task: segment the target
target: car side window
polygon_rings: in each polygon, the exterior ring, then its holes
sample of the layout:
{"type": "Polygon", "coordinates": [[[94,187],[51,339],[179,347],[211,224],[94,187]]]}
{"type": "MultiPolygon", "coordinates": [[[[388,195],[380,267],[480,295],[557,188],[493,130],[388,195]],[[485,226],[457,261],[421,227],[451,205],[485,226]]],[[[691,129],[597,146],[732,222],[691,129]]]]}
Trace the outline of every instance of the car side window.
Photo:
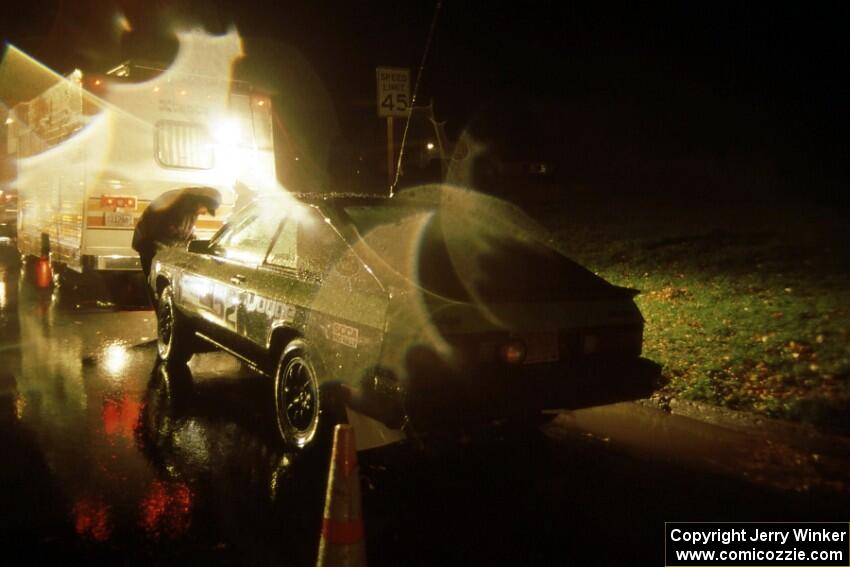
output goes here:
{"type": "Polygon", "coordinates": [[[298,270],[309,276],[319,277],[327,273],[345,249],[345,243],[336,233],[331,226],[319,212],[311,209],[309,214],[299,219],[297,235],[298,270]]]}
{"type": "Polygon", "coordinates": [[[218,256],[237,261],[256,265],[261,263],[280,223],[279,216],[258,214],[249,216],[234,225],[232,230],[225,232],[215,243],[212,253],[218,256]]]}
{"type": "Polygon", "coordinates": [[[311,208],[304,208],[296,215],[290,216],[285,222],[267,260],[269,264],[294,270],[306,277],[319,278],[330,269],[334,260],[339,257],[345,249],[345,243],[334,231],[319,212],[311,208]]]}
{"type": "Polygon", "coordinates": [[[269,264],[280,267],[292,269],[297,269],[297,263],[298,259],[296,243],[297,223],[293,217],[289,217],[284,221],[283,226],[269,254],[267,261],[269,264]]]}
{"type": "Polygon", "coordinates": [[[255,218],[253,214],[239,219],[233,219],[221,229],[219,233],[215,235],[211,243],[213,247],[213,253],[223,257],[224,245],[229,242],[235,232],[239,230],[245,225],[250,222],[255,218]]]}

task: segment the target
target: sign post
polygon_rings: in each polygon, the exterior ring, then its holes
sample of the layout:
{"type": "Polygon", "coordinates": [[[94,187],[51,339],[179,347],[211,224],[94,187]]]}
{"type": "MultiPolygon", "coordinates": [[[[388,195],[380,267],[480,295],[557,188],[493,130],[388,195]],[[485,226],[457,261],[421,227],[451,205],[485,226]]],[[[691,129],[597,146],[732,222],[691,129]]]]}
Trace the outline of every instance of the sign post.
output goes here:
{"type": "Polygon", "coordinates": [[[394,145],[394,125],[393,116],[387,116],[387,174],[388,186],[392,192],[392,186],[394,179],[395,160],[394,157],[395,152],[394,145]]]}
{"type": "Polygon", "coordinates": [[[387,162],[388,184],[391,190],[395,172],[394,126],[393,117],[407,117],[410,112],[410,70],[402,68],[378,67],[376,71],[377,81],[377,105],[379,117],[387,117],[387,162]]]}

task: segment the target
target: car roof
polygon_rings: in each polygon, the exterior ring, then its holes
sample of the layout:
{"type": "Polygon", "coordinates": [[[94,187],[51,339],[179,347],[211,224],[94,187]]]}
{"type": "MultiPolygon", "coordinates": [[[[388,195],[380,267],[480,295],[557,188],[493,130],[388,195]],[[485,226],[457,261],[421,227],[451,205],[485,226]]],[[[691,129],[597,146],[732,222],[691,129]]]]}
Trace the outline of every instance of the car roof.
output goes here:
{"type": "Polygon", "coordinates": [[[343,205],[352,204],[378,204],[391,202],[392,196],[372,193],[332,192],[306,192],[304,193],[290,193],[294,198],[306,204],[318,204],[324,202],[332,202],[343,205]]]}

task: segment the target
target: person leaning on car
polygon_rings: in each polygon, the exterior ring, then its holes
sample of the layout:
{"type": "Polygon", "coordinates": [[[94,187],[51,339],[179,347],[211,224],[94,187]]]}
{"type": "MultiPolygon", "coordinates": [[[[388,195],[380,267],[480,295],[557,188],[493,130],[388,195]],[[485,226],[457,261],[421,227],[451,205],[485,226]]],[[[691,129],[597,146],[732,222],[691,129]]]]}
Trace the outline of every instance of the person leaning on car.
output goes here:
{"type": "Polygon", "coordinates": [[[197,218],[203,214],[214,215],[220,203],[220,195],[216,190],[208,187],[190,187],[164,193],[151,202],[140,217],[133,234],[132,246],[139,254],[143,272],[146,279],[149,277],[153,258],[157,251],[164,247],[184,244],[192,239],[197,218]]]}

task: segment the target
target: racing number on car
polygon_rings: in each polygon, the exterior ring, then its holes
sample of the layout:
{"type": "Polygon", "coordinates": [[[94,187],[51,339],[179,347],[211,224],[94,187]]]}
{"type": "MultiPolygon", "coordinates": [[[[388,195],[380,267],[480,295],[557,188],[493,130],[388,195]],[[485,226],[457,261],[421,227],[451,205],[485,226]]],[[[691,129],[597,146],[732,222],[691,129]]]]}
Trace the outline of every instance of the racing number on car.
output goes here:
{"type": "Polygon", "coordinates": [[[239,290],[235,290],[229,289],[227,305],[225,306],[224,315],[224,321],[226,326],[233,330],[237,330],[238,320],[237,315],[239,303],[235,298],[239,297],[240,292],[239,290]]]}
{"type": "Polygon", "coordinates": [[[217,318],[226,326],[232,329],[236,329],[237,317],[237,303],[235,299],[240,290],[228,286],[210,282],[205,278],[188,274],[183,277],[181,288],[181,300],[196,310],[206,311],[217,318]]]}

